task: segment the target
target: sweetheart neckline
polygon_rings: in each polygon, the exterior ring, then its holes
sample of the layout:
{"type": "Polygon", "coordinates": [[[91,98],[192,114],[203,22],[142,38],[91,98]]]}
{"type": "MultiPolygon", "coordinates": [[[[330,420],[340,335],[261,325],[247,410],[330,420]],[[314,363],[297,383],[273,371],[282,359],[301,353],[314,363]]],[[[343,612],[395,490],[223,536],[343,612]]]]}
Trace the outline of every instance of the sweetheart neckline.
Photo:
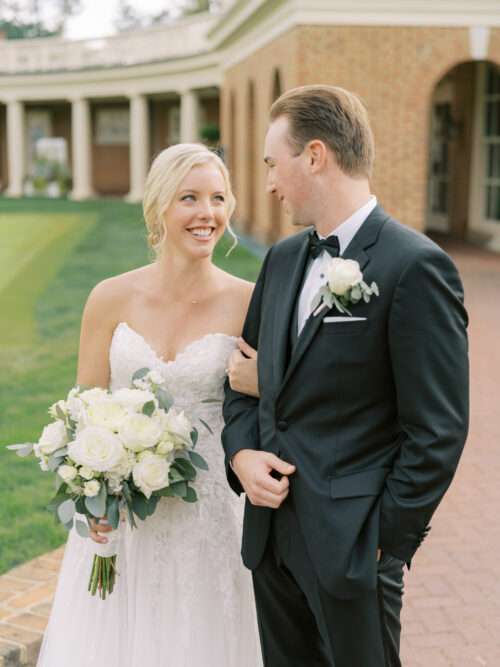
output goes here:
{"type": "Polygon", "coordinates": [[[158,361],[165,366],[173,365],[195,345],[200,343],[206,339],[211,337],[222,336],[236,341],[238,337],[219,332],[210,332],[188,343],[183,349],[178,352],[172,360],[165,360],[163,355],[159,355],[152,345],[147,341],[145,337],[132,327],[126,321],[121,321],[116,326],[113,332],[112,338],[112,342],[114,341],[116,333],[120,327],[126,327],[126,329],[140,339],[158,361]]]}

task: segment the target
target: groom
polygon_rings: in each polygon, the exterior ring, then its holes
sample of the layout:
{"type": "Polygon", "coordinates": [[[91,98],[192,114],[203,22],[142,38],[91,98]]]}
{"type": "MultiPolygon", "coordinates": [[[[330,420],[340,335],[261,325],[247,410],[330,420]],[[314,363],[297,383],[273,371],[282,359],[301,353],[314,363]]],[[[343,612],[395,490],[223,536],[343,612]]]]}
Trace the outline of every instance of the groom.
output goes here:
{"type": "Polygon", "coordinates": [[[246,492],[242,555],[253,576],[263,656],[265,667],[399,667],[400,618],[404,564],[408,564],[428,531],[430,519],[453,478],[466,439],[468,419],[467,321],[460,278],[450,258],[430,240],[395,221],[378,205],[368,186],[374,157],[373,137],[364,107],[356,96],[340,88],[316,85],[289,90],[272,105],[265,147],[269,191],[283,203],[297,225],[314,226],[274,245],[268,253],[255,288],[242,336],[258,352],[259,400],[226,388],[224,442],[229,482],[236,493],[246,492]]]}

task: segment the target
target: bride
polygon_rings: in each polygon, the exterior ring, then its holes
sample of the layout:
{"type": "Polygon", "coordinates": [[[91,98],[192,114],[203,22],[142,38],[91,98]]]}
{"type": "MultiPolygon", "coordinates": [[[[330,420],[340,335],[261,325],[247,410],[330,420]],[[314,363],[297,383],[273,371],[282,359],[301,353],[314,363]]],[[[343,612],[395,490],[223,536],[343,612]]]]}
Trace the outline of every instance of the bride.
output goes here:
{"type": "MultiPolygon", "coordinates": [[[[239,553],[243,505],[227,485],[220,435],[223,422],[219,403],[200,403],[205,398],[221,397],[230,356],[236,348],[254,285],[223,272],[212,263],[213,249],[228,226],[235,204],[226,168],[220,158],[201,145],[181,144],[165,149],[154,161],[146,182],[144,211],[149,243],[156,255],[154,263],[104,281],[93,289],[83,313],[78,370],[78,384],[116,388],[128,386],[135,371],[146,366],[161,373],[176,405],[209,423],[214,435],[200,428],[199,450],[209,464],[209,471],[200,475],[197,486],[200,499],[195,505],[171,498],[161,499],[155,514],[132,531],[125,522],[120,526],[118,552],[119,575],[113,594],[104,601],[87,593],[94,544],[70,531],[50,619],[43,642],[37,667],[233,667],[260,667],[261,661],[250,573],[243,568],[239,553]]],[[[93,540],[104,543],[107,527],[93,525],[93,540]]]]}

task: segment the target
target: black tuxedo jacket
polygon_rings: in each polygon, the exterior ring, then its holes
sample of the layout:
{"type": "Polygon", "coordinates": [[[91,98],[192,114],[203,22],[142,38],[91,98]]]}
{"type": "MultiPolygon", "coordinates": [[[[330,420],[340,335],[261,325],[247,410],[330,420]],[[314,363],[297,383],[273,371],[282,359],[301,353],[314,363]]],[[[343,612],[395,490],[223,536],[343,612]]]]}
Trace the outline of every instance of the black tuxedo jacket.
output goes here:
{"type": "MultiPolygon", "coordinates": [[[[342,257],[358,260],[366,283],[377,282],[381,295],[351,307],[352,316],[367,319],[347,322],[324,321],[341,314],[334,307],[308,319],[292,352],[289,346],[292,317],[308,258],[308,230],[286,239],[269,249],[258,279],[242,335],[258,352],[260,400],[235,392],[226,384],[224,444],[228,480],[235,493],[243,490],[228,461],[243,447],[271,452],[296,466],[296,472],[290,479],[290,501],[309,549],[309,554],[321,584],[337,597],[354,597],[376,587],[376,552],[378,548],[409,563],[427,531],[429,520],[453,478],[466,438],[468,426],[468,388],[467,321],[460,278],[450,258],[428,238],[394,221],[378,205],[356,234],[342,257]]],[[[266,548],[273,509],[253,506],[246,500],[242,552],[245,565],[255,570],[266,548]]]]}

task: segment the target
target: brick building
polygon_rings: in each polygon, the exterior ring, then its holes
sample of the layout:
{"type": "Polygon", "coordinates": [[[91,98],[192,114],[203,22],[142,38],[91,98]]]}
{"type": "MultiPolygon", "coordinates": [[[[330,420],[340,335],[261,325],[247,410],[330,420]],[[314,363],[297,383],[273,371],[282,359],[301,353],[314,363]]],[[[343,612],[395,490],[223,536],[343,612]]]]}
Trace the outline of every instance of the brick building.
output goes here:
{"type": "Polygon", "coordinates": [[[500,6],[497,0],[357,0],[236,0],[220,15],[201,16],[172,25],[103,40],[99,48],[91,41],[71,43],[46,39],[35,47],[44,50],[28,70],[18,45],[0,45],[0,182],[9,183],[8,193],[20,195],[28,158],[26,123],[38,111],[50,112],[52,134],[67,137],[74,182],[73,197],[83,198],[97,194],[128,194],[130,199],[140,199],[146,167],[154,154],[168,143],[198,138],[201,124],[221,124],[221,142],[231,169],[238,201],[237,218],[240,228],[264,241],[271,241],[292,230],[274,201],[266,194],[262,147],[270,104],[283,90],[306,83],[326,83],[343,86],[358,93],[367,104],[375,133],[377,152],[373,189],[388,212],[419,231],[435,230],[485,243],[489,247],[500,250],[500,6]],[[19,156],[19,141],[25,146],[23,160],[19,156]],[[2,73],[4,62],[10,63],[10,71],[2,73]]]}

